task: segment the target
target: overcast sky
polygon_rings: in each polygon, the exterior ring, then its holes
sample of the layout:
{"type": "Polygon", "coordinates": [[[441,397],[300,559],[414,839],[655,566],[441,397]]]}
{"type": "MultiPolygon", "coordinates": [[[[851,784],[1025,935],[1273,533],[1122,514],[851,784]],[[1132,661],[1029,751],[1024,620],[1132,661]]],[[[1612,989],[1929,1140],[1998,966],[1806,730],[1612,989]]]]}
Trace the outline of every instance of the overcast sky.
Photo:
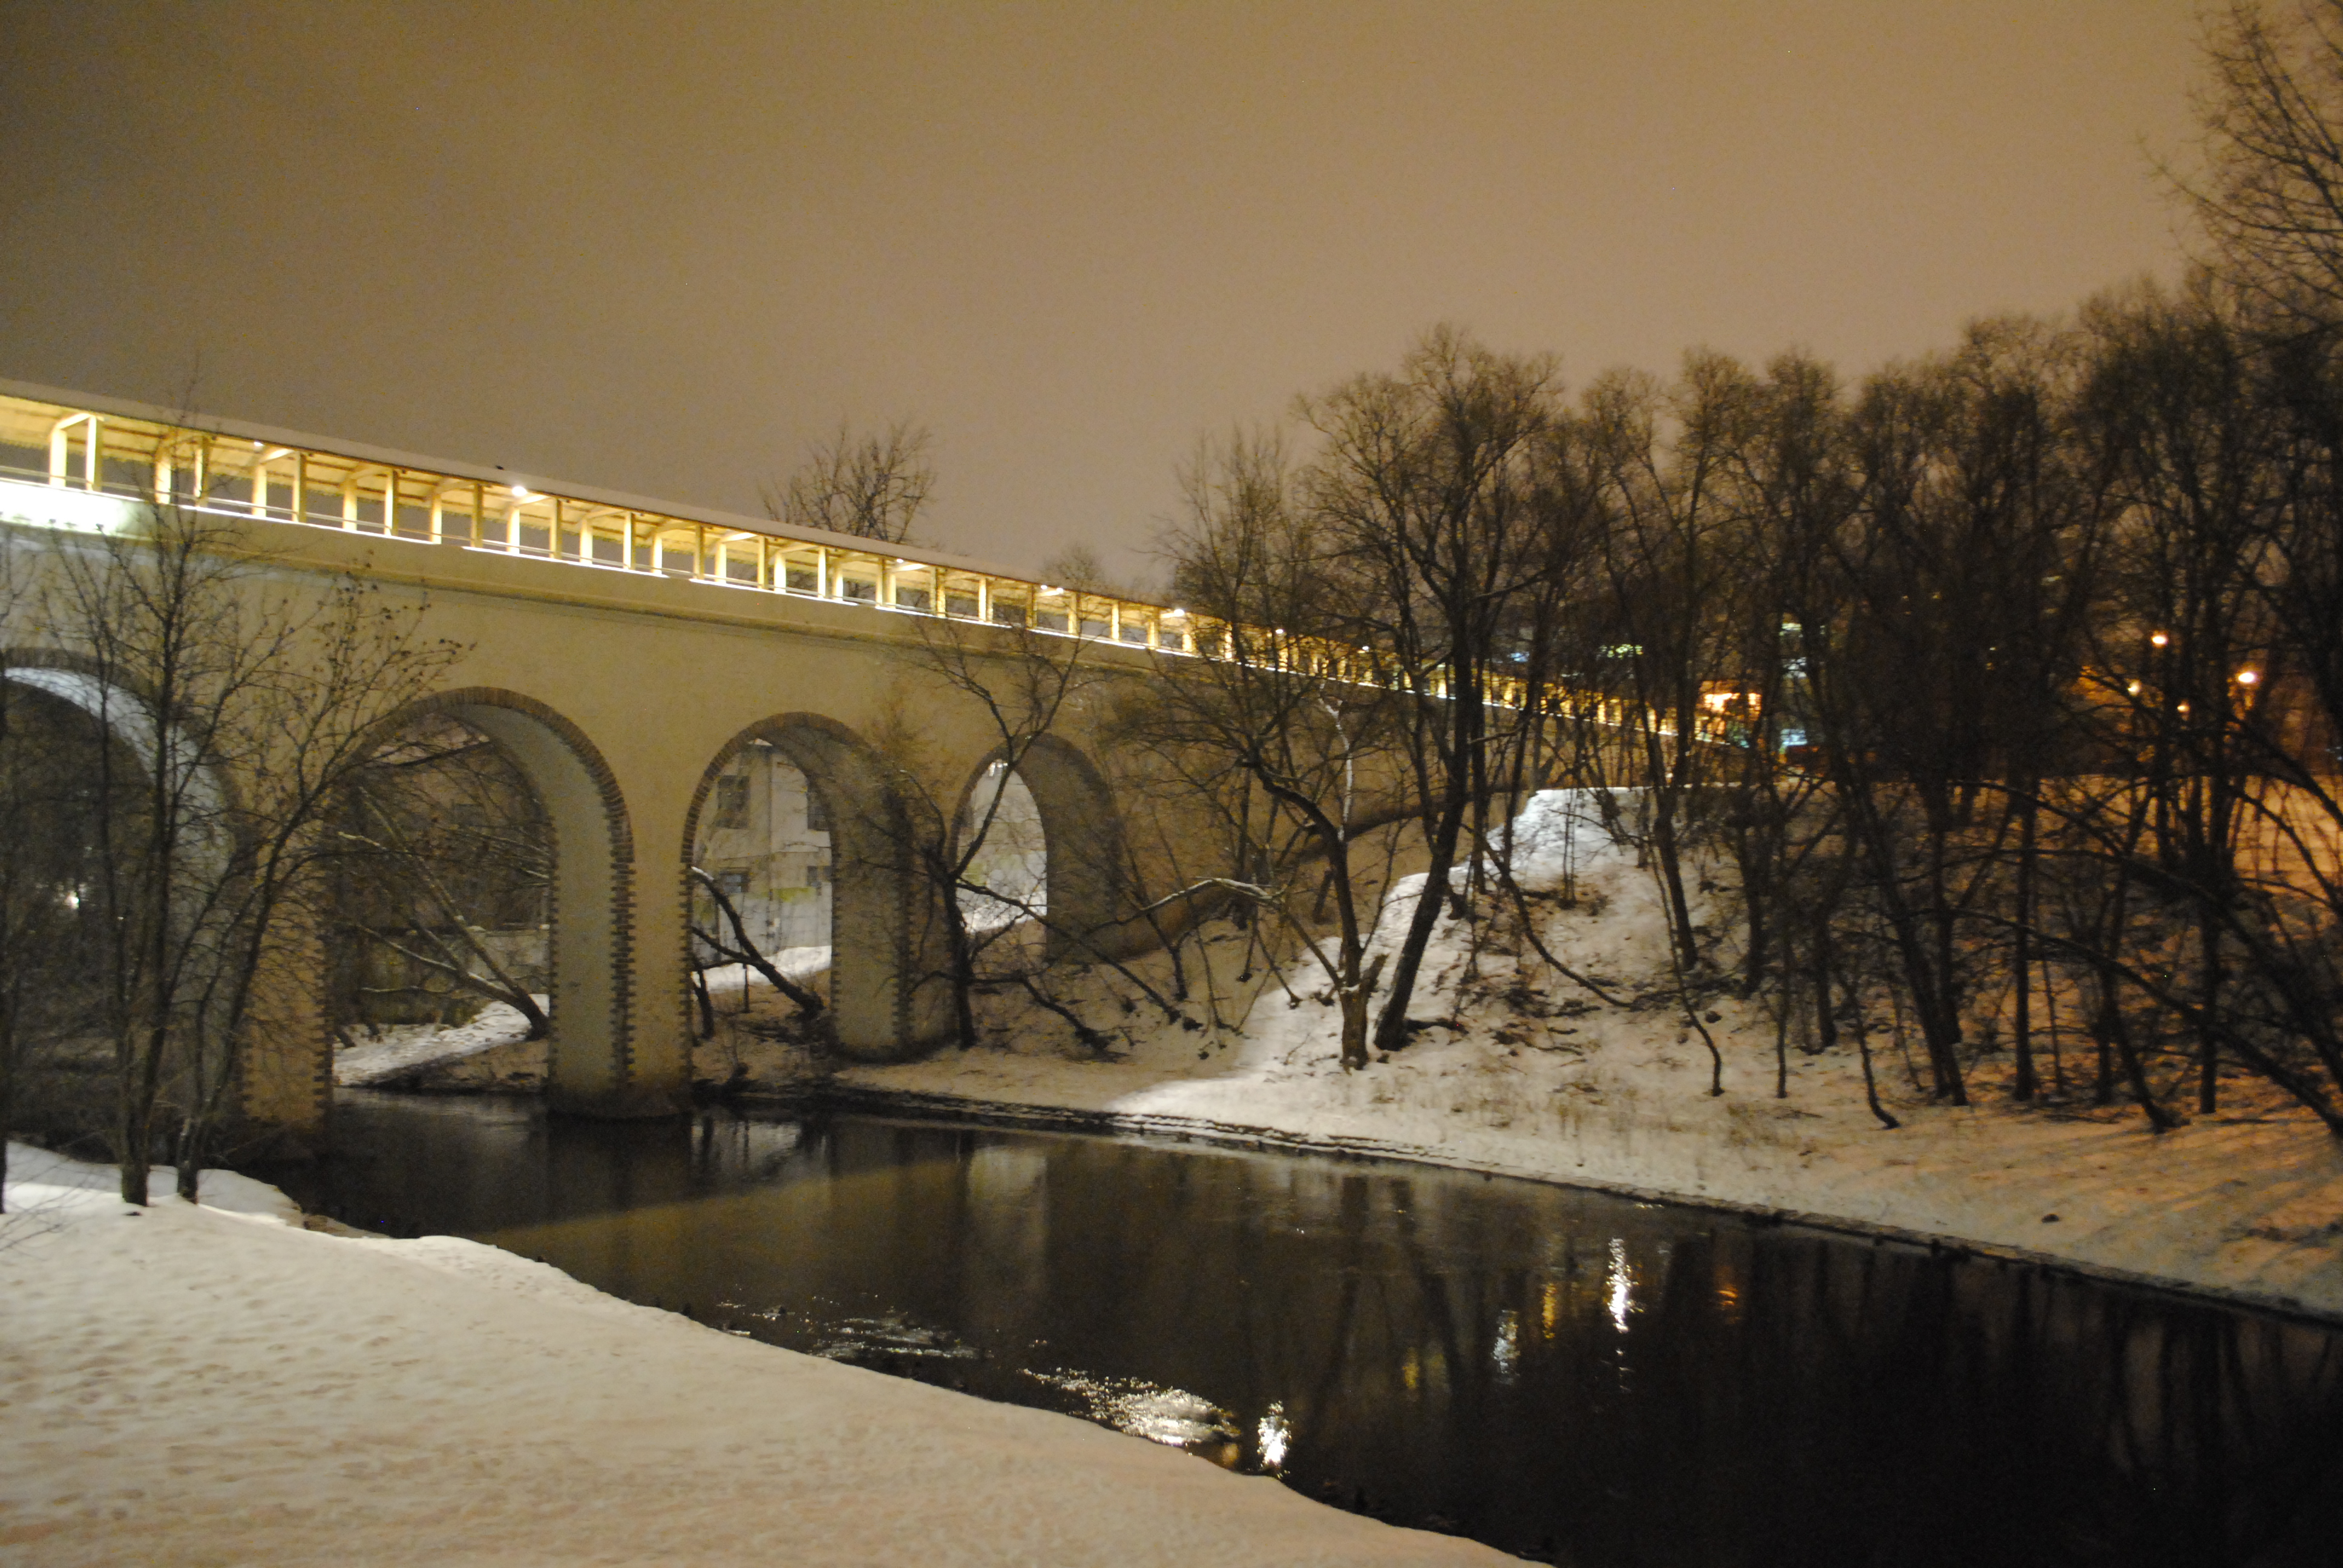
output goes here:
{"type": "Polygon", "coordinates": [[[2177,270],[2183,242],[2150,160],[2186,150],[2197,39],[2196,0],[1558,0],[1549,5],[989,4],[148,4],[0,0],[0,376],[176,405],[192,376],[202,411],[740,511],[839,421],[917,417],[937,432],[941,478],[927,539],[1026,569],[1078,540],[1130,570],[1173,502],[1172,467],[1202,430],[1283,416],[1293,395],[1395,361],[1424,327],[1456,320],[1502,349],[1558,351],[1573,381],[1620,362],[1664,371],[1695,343],[1759,358],[1796,344],[1857,371],[1942,345],[1973,315],[2064,309],[2104,284],[2177,270]]]}

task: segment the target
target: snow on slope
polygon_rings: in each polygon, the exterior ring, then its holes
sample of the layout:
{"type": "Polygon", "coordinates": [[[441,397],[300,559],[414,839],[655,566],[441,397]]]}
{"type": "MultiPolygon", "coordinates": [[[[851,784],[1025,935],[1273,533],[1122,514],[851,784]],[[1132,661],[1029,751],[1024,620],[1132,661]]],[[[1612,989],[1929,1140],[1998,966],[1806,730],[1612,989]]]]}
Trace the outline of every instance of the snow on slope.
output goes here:
{"type": "MultiPolygon", "coordinates": [[[[941,1101],[1101,1113],[1175,1127],[1191,1123],[1409,1155],[1448,1164],[1775,1210],[1937,1235],[2343,1317],[2343,1151],[2312,1118],[2255,1081],[2226,1081],[2224,1111],[2158,1138],[2133,1108],[2076,1111],[2010,1107],[1993,1057],[1977,1070],[1973,1108],[1931,1106],[1891,1044],[1875,1050],[1883,1096],[1904,1127],[1886,1131],[1866,1111],[1855,1052],[1789,1053],[1789,1096],[1774,1099],[1774,1024],[1757,1002],[1714,1001],[1727,1094],[1710,1099],[1707,1051],[1673,1007],[1613,1008],[1548,971],[1534,953],[1483,950],[1474,977],[1458,923],[1437,931],[1412,1017],[1441,1020],[1405,1050],[1352,1075],[1339,1069],[1336,1012],[1312,994],[1323,983],[1307,969],[1288,973],[1292,996],[1260,965],[1244,980],[1249,941],[1232,929],[1211,932],[1204,944],[1225,1027],[1196,1032],[1121,1006],[1133,988],[1102,971],[1091,978],[1084,1015],[1119,1024],[1112,1060],[1081,1049],[1061,1022],[1009,997],[990,998],[991,1048],[838,1074],[844,1088],[941,1101]]],[[[1578,973],[1632,984],[1665,970],[1665,931],[1654,885],[1571,794],[1537,796],[1521,820],[1525,886],[1553,880],[1567,859],[1579,878],[1575,909],[1543,906],[1542,934],[1578,973]]],[[[1403,881],[1383,910],[1377,943],[1395,945],[1422,878],[1403,881]]],[[[1207,1012],[1203,967],[1191,962],[1194,1015],[1207,1012]]],[[[1152,984],[1168,987],[1170,969],[1159,956],[1140,967],[1152,984]]],[[[2066,1070],[2087,1071],[2070,1032],[2066,1070]]]]}
{"type": "Polygon", "coordinates": [[[140,1212],[110,1197],[114,1172],[12,1147],[7,1220],[0,1230],[0,1563],[72,1565],[627,1563],[1469,1564],[1512,1561],[1476,1543],[1383,1525],[1083,1421],[968,1397],[755,1343],[600,1294],[548,1267],[451,1237],[397,1241],[315,1233],[290,1226],[272,1189],[209,1172],[204,1186],[244,1212],[162,1201],[140,1212]]]}

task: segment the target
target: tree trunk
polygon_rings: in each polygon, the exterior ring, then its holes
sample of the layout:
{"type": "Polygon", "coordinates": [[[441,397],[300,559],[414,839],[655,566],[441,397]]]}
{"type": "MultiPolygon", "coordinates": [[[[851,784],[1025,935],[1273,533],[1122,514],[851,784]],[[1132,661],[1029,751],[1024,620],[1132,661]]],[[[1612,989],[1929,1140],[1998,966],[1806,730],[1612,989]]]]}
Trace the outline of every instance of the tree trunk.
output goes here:
{"type": "Polygon", "coordinates": [[[2012,1028],[2015,1067],[2013,1098],[2021,1102],[2033,1101],[2039,1092],[2031,1040],[2031,944],[2035,887],[2038,804],[2030,783],[2026,786],[2020,807],[2020,844],[2016,875],[2013,969],[2016,979],[2012,1028]]]}
{"type": "Polygon", "coordinates": [[[1466,805],[1461,790],[1452,789],[1452,799],[1438,820],[1425,881],[1393,969],[1392,986],[1374,1031],[1374,1048],[1387,1051],[1401,1050],[1407,1043],[1406,1015],[1429,938],[1447,906],[1447,886],[1466,805]]]}
{"type": "MultiPolygon", "coordinates": [[[[1368,1027],[1370,1001],[1388,954],[1379,954],[1355,980],[1338,988],[1342,1030],[1340,1057],[1345,1070],[1365,1068],[1369,1061],[1368,1027]]],[[[1356,969],[1355,960],[1347,967],[1356,969]]]]}

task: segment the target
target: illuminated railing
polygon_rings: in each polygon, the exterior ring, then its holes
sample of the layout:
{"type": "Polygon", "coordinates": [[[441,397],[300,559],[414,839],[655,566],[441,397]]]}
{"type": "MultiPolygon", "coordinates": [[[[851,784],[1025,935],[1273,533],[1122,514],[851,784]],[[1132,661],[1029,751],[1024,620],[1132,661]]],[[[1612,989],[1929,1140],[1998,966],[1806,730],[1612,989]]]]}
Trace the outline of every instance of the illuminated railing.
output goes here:
{"type": "MultiPolygon", "coordinates": [[[[304,444],[298,445],[0,393],[0,479],[361,534],[392,541],[508,555],[591,569],[651,575],[714,587],[868,607],[880,611],[1007,627],[1169,653],[1226,657],[1234,652],[1224,628],[1184,610],[1015,578],[910,547],[878,547],[775,524],[719,523],[304,444]]],[[[1242,633],[1242,658],[1268,668],[1379,689],[1402,684],[1373,651],[1275,631],[1242,633]]],[[[1624,728],[1635,710],[1619,700],[1549,693],[1549,709],[1624,728]]],[[[1493,673],[1483,684],[1487,701],[1519,710],[1532,696],[1523,680],[1493,673]]],[[[1730,720],[1703,714],[1703,739],[1725,741],[1730,720]]],[[[1427,696],[1447,699],[1450,672],[1433,670],[1427,696]]]]}
{"type": "Polygon", "coordinates": [[[1182,610],[998,574],[906,546],[874,547],[785,527],[718,523],[428,468],[12,396],[0,396],[0,477],[126,498],[363,534],[389,540],[509,555],[595,569],[656,575],[704,585],[870,607],[878,610],[1003,626],[1174,653],[1192,652],[1191,618],[1182,610]]]}

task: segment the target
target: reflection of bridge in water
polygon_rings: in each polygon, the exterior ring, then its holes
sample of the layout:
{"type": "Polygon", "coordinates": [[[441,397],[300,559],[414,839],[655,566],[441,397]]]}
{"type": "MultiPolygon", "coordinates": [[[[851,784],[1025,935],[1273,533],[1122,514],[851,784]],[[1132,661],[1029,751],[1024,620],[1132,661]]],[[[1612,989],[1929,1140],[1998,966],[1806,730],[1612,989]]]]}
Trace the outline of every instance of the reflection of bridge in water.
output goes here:
{"type": "MultiPolygon", "coordinates": [[[[447,686],[416,709],[457,719],[491,739],[540,797],[556,850],[552,881],[553,1098],[569,1108],[614,1114],[659,1113],[679,1106],[689,1081],[687,865],[703,854],[743,892],[772,946],[833,945],[830,1010],[840,1049],[865,1059],[900,1057],[940,1038],[950,1023],[930,900],[880,808],[891,792],[871,738],[890,722],[918,737],[941,800],[1003,788],[987,716],[936,677],[927,641],[940,625],[1018,628],[1097,642],[1109,658],[1190,648],[1183,612],[1030,581],[951,555],[782,526],[227,421],[186,422],[149,407],[0,382],[0,515],[17,550],[41,532],[115,530],[159,500],[244,518],[275,573],[325,585],[346,571],[430,604],[426,628],[467,649],[447,686]]],[[[1034,875],[1055,924],[1103,926],[1120,918],[1130,864],[1115,808],[1075,726],[1033,749],[1011,783],[1029,797],[1040,842],[1003,842],[998,876],[1034,875]]],[[[256,1041],[246,1070],[246,1111],[257,1122],[306,1132],[321,1127],[330,1080],[321,999],[310,999],[297,1023],[256,1041]]]]}

